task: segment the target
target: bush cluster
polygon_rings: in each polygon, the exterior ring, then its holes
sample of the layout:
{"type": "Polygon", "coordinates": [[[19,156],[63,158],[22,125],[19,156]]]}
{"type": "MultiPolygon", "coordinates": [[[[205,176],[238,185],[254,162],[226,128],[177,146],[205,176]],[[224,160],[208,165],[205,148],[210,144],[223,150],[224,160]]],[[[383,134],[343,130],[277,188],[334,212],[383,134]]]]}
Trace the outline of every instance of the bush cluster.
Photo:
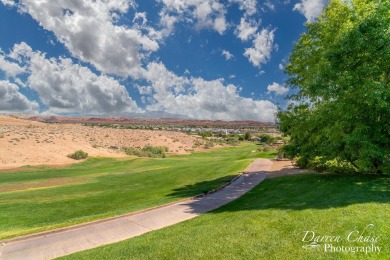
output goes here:
{"type": "Polygon", "coordinates": [[[266,145],[263,146],[263,145],[259,147],[258,150],[258,151],[263,152],[267,152],[272,150],[272,148],[270,146],[266,145]]]}
{"type": "Polygon", "coordinates": [[[262,143],[268,144],[269,145],[273,143],[278,139],[270,135],[266,134],[262,134],[260,135],[259,136],[259,141],[262,143]]]}
{"type": "Polygon", "coordinates": [[[166,152],[168,152],[168,147],[163,146],[159,146],[155,147],[150,145],[148,145],[141,149],[137,149],[132,147],[124,147],[123,149],[127,155],[134,155],[140,157],[160,158],[165,158],[166,156],[166,152]]]}
{"type": "Polygon", "coordinates": [[[206,149],[208,149],[214,146],[214,143],[210,141],[208,142],[204,145],[205,150],[206,149]]]}
{"type": "MultiPolygon", "coordinates": [[[[343,173],[357,173],[357,170],[353,165],[346,161],[336,160],[324,160],[324,159],[320,157],[316,157],[315,159],[309,161],[305,167],[311,169],[321,172],[343,173]]],[[[297,165],[303,168],[304,165],[301,165],[301,163],[300,158],[297,158],[297,165]]]]}
{"type": "Polygon", "coordinates": [[[81,150],[79,150],[73,153],[68,155],[68,157],[73,159],[75,160],[79,160],[88,158],[88,153],[85,152],[81,150]]]}

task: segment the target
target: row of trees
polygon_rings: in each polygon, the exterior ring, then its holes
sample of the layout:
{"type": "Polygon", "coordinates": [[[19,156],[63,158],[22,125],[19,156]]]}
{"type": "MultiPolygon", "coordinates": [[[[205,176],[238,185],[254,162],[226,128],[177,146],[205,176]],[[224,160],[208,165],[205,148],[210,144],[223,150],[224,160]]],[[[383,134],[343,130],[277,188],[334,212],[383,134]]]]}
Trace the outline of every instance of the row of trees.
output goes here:
{"type": "Polygon", "coordinates": [[[292,157],[297,157],[299,166],[308,167],[314,161],[325,164],[330,161],[347,164],[356,171],[373,173],[390,172],[390,0],[330,0],[328,6],[316,22],[307,24],[307,32],[302,35],[291,55],[286,71],[290,76],[288,85],[299,90],[291,99],[291,104],[287,110],[278,113],[280,131],[291,137],[289,144],[285,146],[285,152],[292,157]]]}

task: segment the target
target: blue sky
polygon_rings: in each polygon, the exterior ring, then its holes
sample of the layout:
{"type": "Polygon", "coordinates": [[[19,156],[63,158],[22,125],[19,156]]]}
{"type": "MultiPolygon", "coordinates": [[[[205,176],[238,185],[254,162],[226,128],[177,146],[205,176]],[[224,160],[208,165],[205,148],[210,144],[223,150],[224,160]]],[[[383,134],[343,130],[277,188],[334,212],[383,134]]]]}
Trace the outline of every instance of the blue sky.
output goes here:
{"type": "Polygon", "coordinates": [[[255,120],[272,122],[277,108],[286,106],[285,96],[292,93],[284,84],[287,77],[283,71],[294,43],[305,30],[305,23],[316,19],[325,5],[325,0],[171,0],[120,0],[112,1],[104,0],[88,1],[44,0],[40,1],[28,0],[0,0],[0,113],[12,113],[82,115],[127,115],[152,111],[162,111],[198,119],[229,120],[255,120]]]}

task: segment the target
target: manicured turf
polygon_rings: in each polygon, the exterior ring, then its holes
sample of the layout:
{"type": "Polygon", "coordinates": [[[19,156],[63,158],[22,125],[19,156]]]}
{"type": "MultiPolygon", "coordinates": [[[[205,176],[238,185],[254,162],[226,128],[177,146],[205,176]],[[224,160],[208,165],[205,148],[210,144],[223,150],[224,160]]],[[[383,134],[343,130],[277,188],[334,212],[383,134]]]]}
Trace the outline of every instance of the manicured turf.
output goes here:
{"type": "MultiPolygon", "coordinates": [[[[302,175],[288,176],[266,180],[242,197],[216,210],[185,222],[121,242],[65,257],[65,259],[390,259],[390,177],[333,175],[306,174],[302,175]],[[356,253],[324,252],[325,242],[321,242],[318,249],[302,248],[310,242],[302,242],[305,231],[314,231],[316,236],[340,236],[341,242],[327,242],[337,247],[354,247],[371,246],[372,242],[347,242],[347,236],[352,232],[350,239],[355,241],[369,224],[374,224],[373,228],[367,228],[362,237],[380,237],[374,245],[382,248],[380,253],[356,253]]],[[[311,236],[311,232],[306,240],[311,236]]]]}
{"type": "Polygon", "coordinates": [[[182,156],[172,156],[163,159],[131,158],[119,160],[113,159],[90,159],[83,163],[64,168],[51,169],[43,167],[15,172],[0,172],[0,239],[41,231],[144,209],[178,200],[205,192],[213,189],[228,181],[245,168],[256,156],[272,157],[276,154],[251,152],[258,147],[253,144],[246,143],[237,147],[218,149],[205,152],[182,156]]]}

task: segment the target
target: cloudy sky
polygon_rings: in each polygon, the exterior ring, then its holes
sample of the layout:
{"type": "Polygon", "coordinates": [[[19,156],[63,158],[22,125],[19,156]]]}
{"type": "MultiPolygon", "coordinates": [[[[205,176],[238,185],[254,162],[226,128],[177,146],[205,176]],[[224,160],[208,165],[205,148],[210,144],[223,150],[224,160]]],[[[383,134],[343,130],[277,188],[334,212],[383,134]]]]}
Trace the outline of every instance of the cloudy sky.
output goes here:
{"type": "Polygon", "coordinates": [[[286,103],[285,97],[292,92],[283,85],[287,77],[283,71],[294,43],[305,30],[305,22],[314,20],[322,11],[325,0],[141,0],[0,0],[0,113],[7,112],[76,115],[122,115],[152,111],[163,111],[199,119],[248,120],[273,121],[277,107],[284,107],[286,103]]]}

